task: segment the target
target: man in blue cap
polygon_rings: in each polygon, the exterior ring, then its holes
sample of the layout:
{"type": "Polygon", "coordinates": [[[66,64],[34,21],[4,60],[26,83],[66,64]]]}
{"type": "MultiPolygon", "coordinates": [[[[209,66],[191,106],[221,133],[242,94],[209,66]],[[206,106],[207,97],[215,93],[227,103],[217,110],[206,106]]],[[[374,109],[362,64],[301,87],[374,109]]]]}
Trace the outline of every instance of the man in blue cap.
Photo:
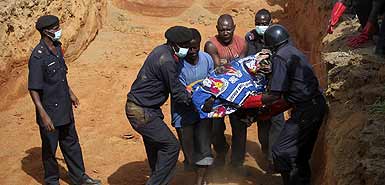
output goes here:
{"type": "Polygon", "coordinates": [[[179,143],[176,138],[163,120],[164,116],[160,107],[165,103],[170,93],[174,102],[188,106],[191,104],[191,96],[186,90],[178,78],[178,62],[188,54],[190,43],[193,37],[190,29],[182,26],[175,26],[168,29],[165,33],[167,43],[157,46],[148,56],[138,74],[136,79],[132,85],[130,91],[127,96],[126,111],[126,115],[133,129],[142,135],[147,155],[148,160],[151,170],[151,175],[146,184],[149,185],[165,185],[169,183],[174,174],[179,152],[179,143]]]}
{"type": "Polygon", "coordinates": [[[84,164],[81,149],[76,131],[72,106],[76,107],[79,106],[79,100],[72,91],[68,84],[66,75],[68,69],[65,63],[60,41],[61,35],[61,30],[58,17],[51,15],[40,16],[36,23],[36,29],[41,33],[41,39],[39,43],[33,50],[29,62],[28,88],[36,109],[36,119],[39,126],[42,143],[42,157],[45,174],[44,179],[46,185],[59,185],[59,173],[58,164],[55,156],[58,142],[68,168],[69,177],[73,184],[78,185],[100,185],[100,180],[95,180],[89,177],[85,172],[84,164]]]}

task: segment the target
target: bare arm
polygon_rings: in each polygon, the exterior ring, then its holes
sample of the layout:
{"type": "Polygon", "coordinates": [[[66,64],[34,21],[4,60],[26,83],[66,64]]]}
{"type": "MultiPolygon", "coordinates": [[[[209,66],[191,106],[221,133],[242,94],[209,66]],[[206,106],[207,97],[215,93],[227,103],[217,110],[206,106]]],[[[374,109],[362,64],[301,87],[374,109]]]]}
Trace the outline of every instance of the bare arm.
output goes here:
{"type": "Polygon", "coordinates": [[[41,117],[43,122],[43,126],[50,132],[55,130],[53,123],[51,119],[47,113],[42,105],[41,101],[40,100],[40,96],[38,92],[34,90],[30,90],[30,95],[37,110],[37,112],[40,116],[41,117]]]}
{"type": "Polygon", "coordinates": [[[248,45],[246,41],[245,40],[243,48],[240,54],[240,58],[246,57],[248,52],[248,45]]]}
{"type": "Polygon", "coordinates": [[[73,92],[71,88],[69,87],[70,98],[72,103],[75,108],[77,108],[80,104],[79,100],[73,92]]]}
{"type": "Polygon", "coordinates": [[[205,44],[204,51],[208,53],[212,58],[214,62],[215,67],[220,66],[221,62],[220,64],[220,59],[217,48],[215,46],[211,41],[207,41],[205,44]]]}

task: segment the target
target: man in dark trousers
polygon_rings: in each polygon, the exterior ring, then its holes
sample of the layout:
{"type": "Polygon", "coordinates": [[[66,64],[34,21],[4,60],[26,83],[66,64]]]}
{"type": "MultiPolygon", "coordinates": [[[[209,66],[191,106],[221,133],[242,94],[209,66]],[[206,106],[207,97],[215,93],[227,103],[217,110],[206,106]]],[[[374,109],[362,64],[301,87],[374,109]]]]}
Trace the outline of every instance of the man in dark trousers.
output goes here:
{"type": "MultiPolygon", "coordinates": [[[[236,26],[231,15],[223,14],[218,19],[216,28],[218,33],[216,36],[210,38],[206,43],[204,49],[212,58],[216,67],[227,63],[236,58],[241,58],[246,56],[247,50],[247,45],[244,38],[234,34],[236,26]]],[[[241,116],[236,112],[229,116],[232,130],[232,140],[231,167],[234,167],[236,172],[245,171],[243,170],[239,170],[243,165],[245,156],[247,132],[247,123],[241,121],[241,116]]],[[[226,154],[229,148],[224,134],[225,128],[224,118],[218,118],[213,120],[213,143],[214,149],[217,155],[214,162],[215,166],[219,166],[222,167],[225,163],[226,154]]]]}
{"type": "MultiPolygon", "coordinates": [[[[261,145],[261,149],[269,163],[268,164],[267,173],[272,173],[273,171],[272,146],[278,137],[283,127],[284,123],[284,117],[283,113],[274,116],[270,119],[266,120],[257,120],[258,130],[258,138],[261,145]]],[[[246,33],[245,39],[248,44],[248,55],[254,55],[257,53],[262,51],[262,49],[267,49],[264,43],[263,36],[267,28],[271,25],[272,21],[271,15],[269,11],[265,9],[261,9],[256,13],[255,18],[255,28],[250,31],[246,33]]]]}
{"type": "Polygon", "coordinates": [[[319,84],[311,65],[308,61],[304,54],[290,43],[288,31],[282,25],[273,25],[268,28],[264,34],[265,45],[271,49],[273,53],[272,60],[273,65],[270,91],[268,94],[256,95],[247,99],[243,105],[245,107],[259,107],[264,104],[268,105],[278,100],[282,97],[293,107],[291,114],[291,118],[285,122],[282,132],[273,146],[272,150],[274,163],[276,170],[281,173],[285,185],[310,185],[310,181],[311,171],[309,162],[315,142],[327,108],[325,99],[320,89],[319,84]]]}
{"type": "Polygon", "coordinates": [[[191,104],[191,96],[186,90],[178,78],[178,62],[187,55],[190,46],[190,42],[193,38],[191,30],[182,26],[176,26],[168,29],[165,33],[167,43],[156,47],[147,57],[134,82],[131,87],[131,91],[127,94],[126,115],[131,125],[138,133],[142,135],[151,171],[151,175],[146,184],[149,185],[165,185],[169,183],[174,174],[176,164],[178,159],[179,151],[179,143],[176,138],[163,120],[164,116],[160,107],[165,103],[170,93],[174,102],[188,106],[191,104]]]}
{"type": "Polygon", "coordinates": [[[58,17],[51,15],[46,15],[39,18],[36,23],[36,29],[40,32],[41,36],[40,43],[33,49],[28,65],[29,69],[28,88],[36,109],[36,118],[39,126],[42,143],[42,157],[45,175],[44,180],[47,185],[59,185],[59,173],[58,164],[55,156],[58,142],[68,168],[69,177],[73,184],[82,185],[101,184],[99,180],[91,179],[85,172],[81,149],[76,131],[72,106],[79,107],[79,100],[72,91],[68,84],[66,76],[67,72],[67,67],[65,63],[60,41],[61,31],[58,17]]]}

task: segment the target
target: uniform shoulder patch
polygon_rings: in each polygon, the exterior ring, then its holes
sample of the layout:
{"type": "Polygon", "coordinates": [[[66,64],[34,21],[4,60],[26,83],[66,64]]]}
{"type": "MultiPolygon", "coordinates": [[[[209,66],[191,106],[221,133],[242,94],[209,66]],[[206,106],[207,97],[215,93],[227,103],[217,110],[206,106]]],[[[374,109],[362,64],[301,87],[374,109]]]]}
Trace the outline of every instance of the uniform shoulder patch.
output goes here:
{"type": "Polygon", "coordinates": [[[253,32],[248,32],[247,35],[248,40],[252,41],[256,39],[256,38],[253,32]]]}
{"type": "Polygon", "coordinates": [[[34,58],[38,58],[38,59],[42,58],[45,54],[46,53],[46,49],[42,46],[41,45],[37,45],[34,49],[32,53],[32,55],[34,58]]]}

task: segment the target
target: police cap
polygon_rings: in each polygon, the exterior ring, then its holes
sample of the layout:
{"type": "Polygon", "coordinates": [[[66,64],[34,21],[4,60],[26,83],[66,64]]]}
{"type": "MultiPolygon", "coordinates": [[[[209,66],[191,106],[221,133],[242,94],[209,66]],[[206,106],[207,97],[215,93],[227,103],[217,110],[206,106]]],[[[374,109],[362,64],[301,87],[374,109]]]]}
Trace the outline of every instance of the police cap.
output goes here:
{"type": "Polygon", "coordinates": [[[35,26],[38,31],[42,31],[43,29],[53,27],[57,25],[59,25],[59,18],[57,16],[51,15],[44,15],[40,17],[39,17],[37,21],[35,26]]]}
{"type": "Polygon", "coordinates": [[[166,30],[165,35],[166,39],[169,41],[176,43],[182,43],[187,42],[193,39],[192,32],[189,28],[182,26],[173,26],[166,30]]]}

